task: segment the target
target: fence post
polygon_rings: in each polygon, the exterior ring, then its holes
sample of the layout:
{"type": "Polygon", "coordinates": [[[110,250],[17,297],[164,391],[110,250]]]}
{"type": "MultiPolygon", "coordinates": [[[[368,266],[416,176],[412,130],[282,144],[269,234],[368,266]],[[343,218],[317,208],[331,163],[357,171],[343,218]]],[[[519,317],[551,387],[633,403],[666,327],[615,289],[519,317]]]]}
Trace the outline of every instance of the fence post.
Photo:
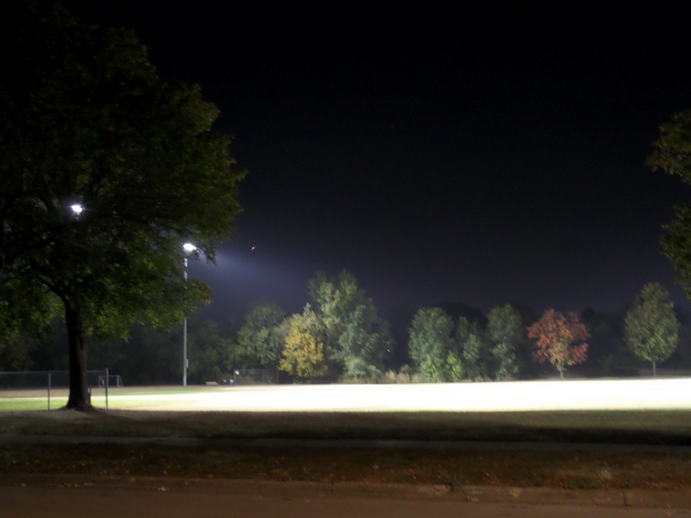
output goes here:
{"type": "Polygon", "coordinates": [[[107,411],[108,409],[109,387],[109,370],[107,367],[105,370],[105,407],[107,411]]]}
{"type": "Polygon", "coordinates": [[[51,403],[51,389],[52,375],[52,371],[48,371],[48,381],[47,388],[48,396],[47,405],[49,411],[51,408],[50,401],[51,403]]]}

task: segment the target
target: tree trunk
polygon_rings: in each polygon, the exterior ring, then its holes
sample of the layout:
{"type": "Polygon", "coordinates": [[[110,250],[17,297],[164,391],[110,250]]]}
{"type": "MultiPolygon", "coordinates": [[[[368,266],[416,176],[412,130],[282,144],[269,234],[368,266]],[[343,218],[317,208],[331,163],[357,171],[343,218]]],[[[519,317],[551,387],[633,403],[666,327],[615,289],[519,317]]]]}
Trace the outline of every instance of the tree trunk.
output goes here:
{"type": "Polygon", "coordinates": [[[94,410],[91,405],[87,382],[86,369],[86,354],[80,308],[75,302],[67,300],[64,304],[69,346],[69,396],[66,408],[82,411],[94,410]]]}
{"type": "Polygon", "coordinates": [[[563,381],[564,377],[564,373],[563,370],[559,370],[560,376],[560,377],[563,381]]]}
{"type": "Polygon", "coordinates": [[[653,375],[655,378],[656,376],[656,362],[654,361],[652,361],[653,375]]]}

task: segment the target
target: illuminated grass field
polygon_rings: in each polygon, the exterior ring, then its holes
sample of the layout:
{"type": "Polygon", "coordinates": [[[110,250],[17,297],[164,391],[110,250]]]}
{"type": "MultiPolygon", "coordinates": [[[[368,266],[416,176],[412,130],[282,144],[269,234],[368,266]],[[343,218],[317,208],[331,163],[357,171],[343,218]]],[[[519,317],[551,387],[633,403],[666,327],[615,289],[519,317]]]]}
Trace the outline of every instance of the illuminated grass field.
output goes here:
{"type": "MultiPolygon", "coordinates": [[[[639,487],[690,487],[691,403],[691,378],[668,379],[552,381],[400,385],[325,385],[149,387],[128,387],[111,389],[109,412],[46,411],[45,391],[0,392],[0,435],[5,441],[2,452],[5,473],[65,473],[66,468],[92,474],[153,475],[331,481],[336,473],[342,480],[420,483],[426,481],[443,484],[462,479],[464,484],[495,484],[589,488],[607,486],[624,488],[639,487]]],[[[105,406],[101,388],[91,395],[95,407],[105,406]]],[[[67,392],[63,390],[51,408],[64,405],[67,392]]]]}
{"type": "MultiPolygon", "coordinates": [[[[212,387],[128,387],[110,389],[109,408],[125,410],[269,412],[494,412],[622,410],[691,410],[691,378],[667,379],[605,380],[570,380],[443,384],[349,385],[345,384],[212,387]]],[[[46,391],[0,391],[0,410],[36,410],[46,408],[46,391]]],[[[51,407],[58,408],[66,403],[66,390],[53,392],[51,407]]],[[[103,391],[99,389],[93,393],[92,402],[97,407],[105,407],[103,391]]]]}

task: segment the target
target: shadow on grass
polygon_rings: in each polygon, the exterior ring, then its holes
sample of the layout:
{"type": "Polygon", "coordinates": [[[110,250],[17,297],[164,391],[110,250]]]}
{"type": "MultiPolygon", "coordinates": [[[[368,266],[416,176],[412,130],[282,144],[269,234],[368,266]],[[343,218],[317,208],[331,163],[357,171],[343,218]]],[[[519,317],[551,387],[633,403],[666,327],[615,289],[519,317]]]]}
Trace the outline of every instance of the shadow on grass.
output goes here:
{"type": "Polygon", "coordinates": [[[691,445],[691,411],[641,411],[537,412],[465,413],[424,412],[368,413],[288,413],[110,411],[98,410],[88,413],[62,410],[58,411],[25,411],[0,413],[0,432],[5,434],[139,437],[170,437],[224,439],[267,439],[449,441],[542,442],[596,443],[674,445],[691,445]]]}

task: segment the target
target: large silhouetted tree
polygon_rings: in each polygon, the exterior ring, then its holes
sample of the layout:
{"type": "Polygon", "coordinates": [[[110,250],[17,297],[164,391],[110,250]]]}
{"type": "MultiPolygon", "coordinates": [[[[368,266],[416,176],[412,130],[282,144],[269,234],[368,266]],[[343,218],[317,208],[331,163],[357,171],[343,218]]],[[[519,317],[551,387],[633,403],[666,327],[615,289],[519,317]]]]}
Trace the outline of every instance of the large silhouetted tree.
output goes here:
{"type": "MultiPolygon", "coordinates": [[[[668,122],[661,125],[659,138],[653,145],[653,151],[648,159],[649,165],[655,170],[661,170],[671,175],[678,176],[685,183],[691,185],[691,109],[677,114],[668,122]]],[[[687,204],[675,207],[676,219],[665,227],[666,232],[661,241],[663,252],[670,260],[676,273],[677,280],[686,292],[687,296],[691,299],[691,205],[687,204]]]]}
{"type": "Polygon", "coordinates": [[[674,306],[667,291],[658,283],[649,283],[644,286],[627,313],[625,321],[625,340],[630,349],[638,358],[651,362],[654,376],[656,375],[656,363],[666,360],[676,349],[678,344],[679,324],[674,311],[674,306]]]}
{"type": "Polygon", "coordinates": [[[181,240],[193,240],[207,258],[213,259],[215,243],[229,236],[238,207],[235,186],[243,174],[233,169],[228,138],[211,131],[218,109],[201,98],[199,88],[162,79],[147,58],[146,49],[130,31],[94,27],[51,3],[13,2],[14,9],[3,12],[1,31],[0,104],[0,279],[2,303],[9,304],[21,289],[27,302],[36,307],[48,307],[58,300],[68,328],[70,379],[69,408],[88,409],[85,335],[126,333],[134,321],[159,325],[177,320],[208,293],[205,287],[197,282],[183,283],[181,240]],[[85,208],[80,215],[69,207],[78,202],[85,208]]]}

